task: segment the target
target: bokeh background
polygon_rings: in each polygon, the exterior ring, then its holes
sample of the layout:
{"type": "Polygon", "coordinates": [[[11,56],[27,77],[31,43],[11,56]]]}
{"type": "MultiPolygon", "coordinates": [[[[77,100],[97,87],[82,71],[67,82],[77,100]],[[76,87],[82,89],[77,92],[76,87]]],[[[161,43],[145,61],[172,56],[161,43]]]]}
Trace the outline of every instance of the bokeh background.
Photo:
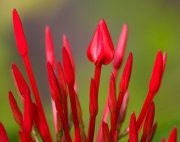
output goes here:
{"type": "MultiPolygon", "coordinates": [[[[18,141],[18,127],[13,119],[8,102],[8,91],[12,90],[18,100],[17,90],[14,88],[13,79],[11,73],[11,64],[16,63],[21,69],[25,75],[24,69],[20,58],[16,50],[12,26],[12,9],[16,7],[21,17],[29,46],[29,52],[36,78],[48,119],[52,130],[52,120],[50,102],[50,97],[48,87],[45,59],[44,30],[47,24],[51,27],[56,49],[56,55],[61,61],[61,42],[62,34],[66,33],[69,39],[75,60],[76,64],[76,73],[77,77],[78,91],[83,110],[83,117],[85,121],[86,130],[87,129],[89,117],[88,107],[89,97],[89,85],[90,79],[93,74],[94,66],[86,59],[86,49],[94,32],[96,25],[101,18],[105,18],[111,34],[116,48],[119,33],[120,34],[123,23],[127,23],[129,28],[129,34],[127,47],[126,58],[129,51],[133,51],[134,61],[131,81],[129,89],[130,94],[130,98],[127,116],[123,127],[126,128],[129,122],[129,117],[132,111],[139,112],[146,94],[156,52],[160,49],[167,52],[168,56],[166,72],[165,72],[161,88],[155,99],[156,107],[156,114],[155,118],[158,123],[158,126],[154,141],[159,141],[162,136],[167,137],[171,129],[175,126],[180,130],[180,54],[180,0],[122,0],[118,1],[100,0],[99,1],[93,0],[89,1],[77,0],[59,0],[45,1],[41,0],[31,1],[22,1],[0,0],[0,120],[5,126],[9,136],[12,141],[18,141]]],[[[99,123],[107,92],[111,65],[103,67],[100,89],[99,100],[99,113],[97,123],[99,123]]]]}

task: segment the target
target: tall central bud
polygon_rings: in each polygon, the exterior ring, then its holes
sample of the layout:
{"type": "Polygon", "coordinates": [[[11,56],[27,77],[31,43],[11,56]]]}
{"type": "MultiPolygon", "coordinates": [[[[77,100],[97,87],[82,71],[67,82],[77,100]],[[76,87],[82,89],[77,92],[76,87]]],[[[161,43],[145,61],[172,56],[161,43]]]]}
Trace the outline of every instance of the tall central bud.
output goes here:
{"type": "MultiPolygon", "coordinates": [[[[89,60],[95,64],[94,81],[94,86],[96,89],[96,94],[97,96],[95,98],[97,99],[96,102],[98,102],[98,98],[99,86],[101,71],[102,64],[107,65],[105,64],[109,64],[113,59],[114,55],[114,48],[113,43],[110,36],[108,29],[104,20],[100,20],[97,27],[92,39],[87,50],[87,56],[89,60]]],[[[90,119],[88,137],[88,142],[93,142],[94,133],[95,127],[96,115],[93,115],[91,111],[90,113],[90,119]]],[[[90,94],[91,96],[91,93],[90,94]]],[[[98,109],[98,106],[97,107],[98,109]]]]}
{"type": "Polygon", "coordinates": [[[95,63],[96,64],[109,64],[112,60],[114,56],[114,48],[113,43],[110,36],[108,29],[104,20],[100,20],[100,22],[99,22],[93,37],[91,41],[87,50],[87,56],[90,61],[95,63]]]}

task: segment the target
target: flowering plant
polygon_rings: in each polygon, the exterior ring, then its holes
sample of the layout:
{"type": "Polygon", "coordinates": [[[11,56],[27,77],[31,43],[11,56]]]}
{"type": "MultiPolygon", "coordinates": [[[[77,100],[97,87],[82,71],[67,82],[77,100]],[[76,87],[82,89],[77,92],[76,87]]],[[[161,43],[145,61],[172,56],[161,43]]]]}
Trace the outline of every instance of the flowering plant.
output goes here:
{"type": "MultiPolygon", "coordinates": [[[[113,65],[109,83],[109,90],[105,107],[96,140],[99,142],[115,142],[120,141],[123,137],[128,136],[128,142],[151,142],[155,133],[157,127],[157,123],[154,119],[155,113],[155,105],[153,100],[159,90],[166,64],[166,53],[162,53],[162,51],[158,51],[155,61],[149,85],[148,93],[140,112],[138,115],[133,112],[130,119],[129,125],[125,131],[120,130],[125,118],[129,95],[128,89],[131,73],[133,61],[133,54],[130,52],[123,71],[119,85],[119,89],[116,88],[117,80],[117,76],[123,60],[125,51],[128,33],[128,28],[126,24],[123,25],[122,31],[117,48],[114,51],[114,46],[106,24],[104,20],[101,20],[98,24],[96,30],[87,50],[87,56],[90,61],[94,63],[95,67],[94,75],[90,82],[90,100],[89,107],[90,117],[87,134],[85,131],[81,108],[76,87],[77,87],[75,75],[75,66],[70,47],[67,37],[64,34],[63,39],[62,55],[63,59],[61,64],[55,57],[50,29],[47,25],[45,32],[46,50],[47,70],[52,102],[52,108],[54,121],[54,126],[56,134],[56,141],[68,142],[75,141],[92,142],[94,139],[94,134],[96,121],[96,117],[98,113],[98,102],[99,88],[102,65],[107,65],[112,61],[113,65]],[[74,136],[72,139],[70,132],[74,125],[74,136]],[[108,114],[110,114],[110,122],[107,121],[108,114]],[[119,90],[118,95],[116,98],[116,90],[119,90]],[[68,109],[69,105],[70,101],[70,109],[68,109]]],[[[12,66],[12,71],[16,86],[20,94],[20,98],[24,108],[23,112],[20,110],[12,92],[9,92],[9,101],[14,118],[19,126],[19,138],[21,142],[36,142],[40,139],[45,142],[52,142],[53,139],[48,126],[40,96],[36,83],[28,54],[28,47],[20,18],[15,8],[13,11],[13,18],[14,32],[18,51],[23,61],[30,84],[29,86],[18,67],[14,63],[12,66]]],[[[10,142],[4,127],[0,122],[0,142],[10,142]]],[[[177,140],[177,129],[174,127],[166,141],[163,137],[161,141],[176,142],[177,140]]]]}

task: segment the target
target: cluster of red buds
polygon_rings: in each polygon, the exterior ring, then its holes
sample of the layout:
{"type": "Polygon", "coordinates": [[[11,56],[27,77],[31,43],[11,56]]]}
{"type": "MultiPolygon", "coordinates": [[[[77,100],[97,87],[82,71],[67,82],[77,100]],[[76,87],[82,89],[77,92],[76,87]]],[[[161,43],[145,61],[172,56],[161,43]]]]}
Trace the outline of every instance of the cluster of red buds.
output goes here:
{"type": "MultiPolygon", "coordinates": [[[[51,142],[54,140],[58,142],[69,142],[73,141],[78,142],[93,142],[94,136],[97,136],[96,141],[101,142],[117,142],[127,135],[128,142],[151,142],[155,133],[157,127],[157,123],[154,119],[155,113],[155,105],[153,100],[159,90],[166,64],[166,53],[158,52],[155,61],[150,81],[147,95],[141,110],[139,114],[132,113],[129,124],[126,129],[122,131],[122,125],[125,119],[129,95],[128,89],[131,73],[133,61],[133,56],[130,52],[120,79],[119,88],[116,88],[116,84],[119,70],[121,66],[124,57],[128,33],[128,28],[126,24],[123,25],[117,48],[114,51],[114,46],[108,29],[104,20],[100,20],[87,50],[87,56],[90,61],[94,63],[95,67],[94,75],[90,82],[90,92],[89,96],[90,100],[89,107],[90,116],[89,123],[86,133],[82,116],[82,112],[76,87],[75,66],[70,47],[67,37],[63,34],[62,63],[57,60],[54,55],[54,48],[50,28],[47,26],[45,30],[46,56],[47,64],[48,78],[52,101],[52,107],[55,132],[55,138],[52,137],[45,115],[39,92],[37,86],[28,54],[28,48],[21,21],[15,8],[12,13],[13,17],[14,32],[18,51],[22,58],[29,81],[28,83],[27,83],[18,67],[14,63],[12,66],[12,72],[17,89],[19,92],[21,101],[23,105],[23,113],[18,105],[12,92],[9,92],[9,102],[15,120],[19,126],[19,140],[22,142],[38,142],[39,138],[44,142],[51,142]],[[109,90],[106,101],[103,114],[98,133],[94,135],[96,123],[96,117],[98,113],[98,102],[99,88],[102,65],[106,65],[110,63],[112,60],[112,71],[109,83],[109,90]],[[71,129],[74,128],[73,132],[74,134],[72,138],[71,129]],[[110,116],[110,120],[108,123],[108,113],[110,116]],[[118,90],[118,95],[116,98],[116,90],[118,90]]],[[[177,142],[177,129],[174,128],[167,139],[162,138],[161,142],[177,142]]],[[[0,122],[0,142],[10,142],[4,127],[0,122]]]]}

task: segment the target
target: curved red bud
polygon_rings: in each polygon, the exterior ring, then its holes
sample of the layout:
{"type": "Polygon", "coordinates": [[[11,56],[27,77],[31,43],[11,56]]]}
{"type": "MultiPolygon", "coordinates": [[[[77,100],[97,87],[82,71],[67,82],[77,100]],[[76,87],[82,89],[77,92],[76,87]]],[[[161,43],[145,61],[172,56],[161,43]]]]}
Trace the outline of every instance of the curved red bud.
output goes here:
{"type": "Polygon", "coordinates": [[[113,64],[114,68],[118,70],[120,67],[122,63],[124,57],[124,53],[126,48],[128,33],[128,27],[125,23],[122,28],[122,31],[119,38],[117,47],[115,51],[113,62],[113,64]]]}
{"type": "Polygon", "coordinates": [[[12,11],[13,17],[13,21],[14,31],[17,47],[18,51],[21,56],[26,56],[28,53],[28,47],[25,35],[24,33],[22,24],[19,16],[17,11],[15,10],[17,9],[13,9],[13,13],[12,11]]]}
{"type": "Polygon", "coordinates": [[[120,86],[120,90],[123,94],[124,93],[127,91],[128,87],[131,74],[133,60],[133,56],[131,52],[130,51],[128,58],[124,69],[123,72],[121,79],[120,86]]]}
{"type": "Polygon", "coordinates": [[[72,54],[69,42],[67,37],[64,33],[63,35],[63,47],[65,47],[70,57],[71,63],[75,71],[75,65],[72,54]]]}
{"type": "Polygon", "coordinates": [[[136,125],[136,117],[134,112],[131,116],[129,130],[129,142],[138,142],[138,133],[136,125]]]}
{"type": "Polygon", "coordinates": [[[48,62],[47,63],[48,77],[50,87],[52,98],[54,101],[55,102],[60,101],[60,98],[58,97],[62,96],[60,94],[60,89],[58,81],[54,73],[52,65],[48,62]]]}
{"type": "Polygon", "coordinates": [[[24,96],[24,94],[30,94],[30,90],[27,84],[20,71],[16,65],[14,64],[12,64],[12,69],[14,78],[16,82],[18,88],[22,96],[23,98],[24,96]]]}
{"type": "Polygon", "coordinates": [[[108,29],[104,20],[101,20],[98,24],[98,25],[93,37],[87,50],[87,56],[91,62],[95,63],[96,64],[109,64],[112,60],[114,56],[114,48],[113,43],[110,36],[108,29]]]}
{"type": "Polygon", "coordinates": [[[12,93],[13,92],[9,92],[9,101],[12,112],[15,120],[19,125],[20,127],[22,123],[22,114],[20,110],[14,97],[12,93]]]}
{"type": "Polygon", "coordinates": [[[71,57],[70,57],[69,53],[65,47],[62,48],[63,57],[63,61],[64,73],[66,81],[68,86],[74,86],[75,78],[75,74],[73,66],[71,61],[71,57]]]}
{"type": "Polygon", "coordinates": [[[50,27],[48,26],[46,26],[45,33],[45,38],[46,52],[46,60],[51,63],[52,67],[53,66],[54,69],[55,67],[55,58],[54,51],[54,47],[52,39],[51,30],[50,32],[50,27]]]}
{"type": "Polygon", "coordinates": [[[149,89],[150,93],[152,93],[154,95],[157,93],[160,87],[161,82],[163,73],[163,56],[161,51],[159,51],[156,56],[156,58],[152,73],[149,85],[149,89]]]}
{"type": "Polygon", "coordinates": [[[8,137],[5,129],[2,123],[0,121],[0,142],[9,142],[9,138],[8,137]]]}
{"type": "Polygon", "coordinates": [[[177,142],[177,129],[175,128],[174,127],[170,134],[168,140],[168,142],[177,142]]]}

